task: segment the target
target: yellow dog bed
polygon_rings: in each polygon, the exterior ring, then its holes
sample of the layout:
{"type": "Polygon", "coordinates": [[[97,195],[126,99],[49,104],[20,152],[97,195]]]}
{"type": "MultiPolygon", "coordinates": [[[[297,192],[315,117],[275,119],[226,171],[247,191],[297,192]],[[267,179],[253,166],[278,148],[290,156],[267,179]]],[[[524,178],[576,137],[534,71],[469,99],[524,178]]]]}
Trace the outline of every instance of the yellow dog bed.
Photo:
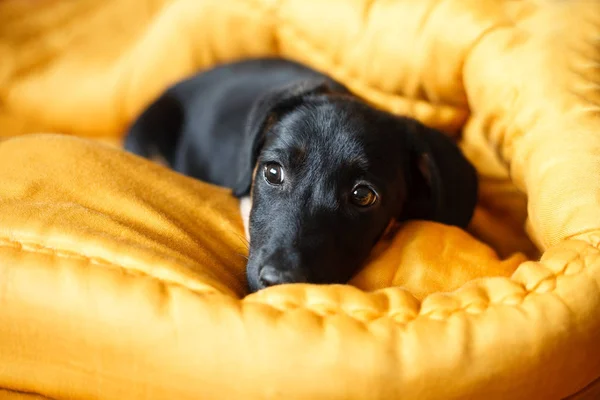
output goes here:
{"type": "Polygon", "coordinates": [[[599,398],[600,355],[600,7],[597,1],[411,0],[123,0],[37,1],[5,0],[0,3],[0,134],[6,137],[37,132],[63,133],[118,143],[128,123],[167,85],[200,69],[238,58],[274,54],[298,60],[334,76],[372,104],[396,113],[411,115],[456,137],[481,174],[480,202],[469,233],[433,223],[413,222],[377,246],[369,264],[347,286],[286,285],[245,296],[243,233],[236,200],[225,190],[189,179],[103,143],[61,135],[33,135],[8,139],[0,148],[0,398],[107,399],[528,399],[599,398]]]}

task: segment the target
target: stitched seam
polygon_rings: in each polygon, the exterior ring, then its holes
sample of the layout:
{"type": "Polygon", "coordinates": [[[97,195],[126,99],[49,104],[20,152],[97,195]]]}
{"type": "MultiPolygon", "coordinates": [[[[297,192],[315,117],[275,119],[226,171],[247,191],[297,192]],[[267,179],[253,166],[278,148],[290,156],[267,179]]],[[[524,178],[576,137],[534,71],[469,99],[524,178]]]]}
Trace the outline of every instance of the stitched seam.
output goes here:
{"type": "Polygon", "coordinates": [[[61,258],[65,259],[88,262],[91,265],[95,265],[117,269],[131,276],[141,276],[155,280],[165,285],[183,288],[199,295],[219,293],[218,289],[210,290],[200,290],[191,288],[181,283],[172,281],[168,281],[137,269],[133,269],[114,263],[102,258],[89,256],[69,250],[58,249],[37,243],[33,242],[25,242],[11,239],[4,237],[0,237],[0,248],[8,248],[22,252],[61,258]]]}
{"type": "Polygon", "coordinates": [[[600,228],[587,228],[589,229],[584,229],[575,233],[570,234],[561,239],[559,242],[564,242],[570,240],[579,240],[584,242],[596,248],[596,245],[584,239],[580,238],[577,237],[580,236],[585,236],[590,234],[594,232],[599,232],[600,228]]]}
{"type": "MultiPolygon", "coordinates": [[[[544,282],[565,275],[566,267],[560,271],[540,281],[529,290],[524,285],[509,278],[511,282],[517,284],[524,292],[516,294],[522,299],[517,303],[504,304],[506,299],[514,300],[514,293],[495,302],[487,300],[486,305],[475,303],[482,308],[476,311],[467,309],[472,308],[473,304],[466,304],[461,307],[450,309],[433,309],[423,314],[421,306],[423,302],[418,301],[419,309],[416,313],[410,309],[395,309],[382,312],[377,310],[367,309],[356,309],[351,311],[340,308],[332,308],[326,304],[313,304],[309,306],[289,302],[283,307],[260,301],[244,301],[237,299],[240,303],[262,305],[283,313],[296,309],[302,309],[322,318],[343,314],[363,324],[367,325],[385,317],[391,319],[397,324],[407,324],[421,318],[427,318],[440,321],[445,320],[455,314],[463,312],[471,314],[481,314],[492,306],[503,306],[514,307],[519,305],[531,294],[539,293],[535,290],[544,282]],[[396,316],[407,316],[406,320],[401,322],[394,320],[396,316]],[[357,314],[372,315],[366,321],[364,317],[358,317],[357,314]],[[314,307],[320,307],[324,310],[315,310],[314,307]]],[[[87,262],[93,265],[100,265],[118,269],[132,276],[143,276],[157,281],[166,286],[180,287],[198,295],[214,294],[221,293],[216,289],[212,291],[201,291],[173,281],[167,281],[139,270],[133,270],[98,257],[91,257],[69,250],[59,250],[33,242],[29,243],[4,238],[0,238],[0,248],[8,248],[19,251],[87,262]]],[[[577,274],[583,273],[588,266],[584,265],[577,274]]],[[[551,294],[554,289],[541,292],[545,294],[551,294]]],[[[597,249],[598,246],[583,242],[597,249]]]]}
{"type": "Polygon", "coordinates": [[[36,396],[36,400],[54,400],[54,398],[44,395],[36,391],[25,390],[21,389],[16,389],[4,387],[1,387],[0,390],[3,391],[15,394],[20,394],[29,396],[30,395],[36,396]]]}
{"type": "MultiPolygon", "coordinates": [[[[418,301],[420,309],[416,313],[409,309],[403,312],[397,309],[380,312],[378,316],[369,319],[368,321],[355,315],[363,313],[373,315],[378,312],[368,309],[358,309],[350,311],[339,309],[331,309],[329,305],[325,304],[312,304],[313,307],[323,308],[322,312],[299,304],[287,303],[285,307],[279,307],[272,304],[255,301],[249,301],[248,303],[260,304],[268,306],[278,311],[283,312],[294,309],[304,309],[318,316],[323,318],[333,315],[344,314],[364,324],[368,324],[382,318],[388,318],[393,319],[397,316],[406,316],[413,314],[404,321],[393,321],[398,324],[407,324],[421,318],[428,318],[434,320],[441,321],[446,320],[455,314],[463,312],[470,314],[481,314],[493,306],[500,306],[515,307],[520,305],[530,294],[553,294],[557,285],[554,284],[552,290],[538,290],[544,283],[566,275],[567,265],[558,272],[550,272],[551,276],[544,278],[528,289],[521,283],[516,281],[511,278],[507,278],[512,283],[516,284],[522,289],[522,293],[516,293],[510,294],[496,301],[490,301],[470,303],[453,309],[436,309],[428,310],[426,314],[422,312],[422,302],[418,301]],[[480,310],[471,310],[474,306],[482,307],[480,310]],[[514,301],[515,296],[521,297],[517,302],[514,301]]],[[[583,268],[576,273],[570,273],[567,275],[571,276],[583,273],[589,266],[585,263],[583,268]]],[[[600,242],[598,246],[585,242],[583,242],[599,250],[600,242]]],[[[538,262],[549,271],[542,262],[538,262]]]]}

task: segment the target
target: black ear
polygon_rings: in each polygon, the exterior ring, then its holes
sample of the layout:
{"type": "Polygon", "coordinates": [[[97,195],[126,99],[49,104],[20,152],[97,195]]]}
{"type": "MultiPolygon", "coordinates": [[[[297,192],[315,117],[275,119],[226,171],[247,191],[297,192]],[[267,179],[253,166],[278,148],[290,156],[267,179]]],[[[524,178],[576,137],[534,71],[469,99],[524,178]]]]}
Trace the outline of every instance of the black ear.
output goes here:
{"type": "Polygon", "coordinates": [[[409,163],[408,186],[408,202],[405,208],[406,218],[428,220],[466,228],[472,218],[478,195],[478,180],[476,170],[463,154],[453,140],[441,132],[425,126],[414,120],[414,129],[410,130],[408,141],[412,149],[409,163]]]}
{"type": "Polygon", "coordinates": [[[250,193],[255,165],[261,149],[264,143],[265,135],[269,128],[284,115],[303,103],[309,96],[332,93],[349,93],[343,85],[329,79],[323,78],[321,79],[312,79],[296,83],[273,90],[259,98],[249,113],[246,123],[244,144],[240,156],[238,167],[238,178],[237,183],[233,189],[233,196],[242,197],[250,193]]]}

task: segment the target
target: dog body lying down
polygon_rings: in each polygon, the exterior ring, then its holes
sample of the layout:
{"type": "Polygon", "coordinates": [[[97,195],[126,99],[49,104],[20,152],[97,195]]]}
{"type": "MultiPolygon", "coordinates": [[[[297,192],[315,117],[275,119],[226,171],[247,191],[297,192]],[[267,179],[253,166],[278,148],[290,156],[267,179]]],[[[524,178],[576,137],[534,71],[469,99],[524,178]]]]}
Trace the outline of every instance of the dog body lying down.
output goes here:
{"type": "Polygon", "coordinates": [[[372,248],[392,221],[419,219],[466,227],[472,217],[477,195],[477,179],[475,171],[453,142],[443,134],[412,119],[395,116],[369,106],[351,94],[343,85],[315,71],[295,63],[278,59],[255,59],[218,66],[174,85],[144,111],[130,129],[125,144],[127,150],[146,157],[161,155],[174,170],[207,182],[231,188],[236,197],[250,199],[251,209],[247,226],[250,242],[247,276],[250,289],[254,291],[276,284],[300,282],[325,283],[343,283],[350,279],[367,258],[372,248]]]}

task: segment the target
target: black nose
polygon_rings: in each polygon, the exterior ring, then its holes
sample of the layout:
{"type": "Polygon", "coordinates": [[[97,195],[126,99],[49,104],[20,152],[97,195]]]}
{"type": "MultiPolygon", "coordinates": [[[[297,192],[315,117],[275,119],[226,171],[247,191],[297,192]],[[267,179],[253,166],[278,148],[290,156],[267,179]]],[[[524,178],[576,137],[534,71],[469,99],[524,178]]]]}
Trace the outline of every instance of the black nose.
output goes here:
{"type": "Polygon", "coordinates": [[[298,283],[307,282],[307,278],[305,276],[301,271],[293,270],[288,270],[278,269],[272,266],[264,266],[261,270],[259,274],[259,281],[263,288],[276,285],[288,283],[298,283]]]}

